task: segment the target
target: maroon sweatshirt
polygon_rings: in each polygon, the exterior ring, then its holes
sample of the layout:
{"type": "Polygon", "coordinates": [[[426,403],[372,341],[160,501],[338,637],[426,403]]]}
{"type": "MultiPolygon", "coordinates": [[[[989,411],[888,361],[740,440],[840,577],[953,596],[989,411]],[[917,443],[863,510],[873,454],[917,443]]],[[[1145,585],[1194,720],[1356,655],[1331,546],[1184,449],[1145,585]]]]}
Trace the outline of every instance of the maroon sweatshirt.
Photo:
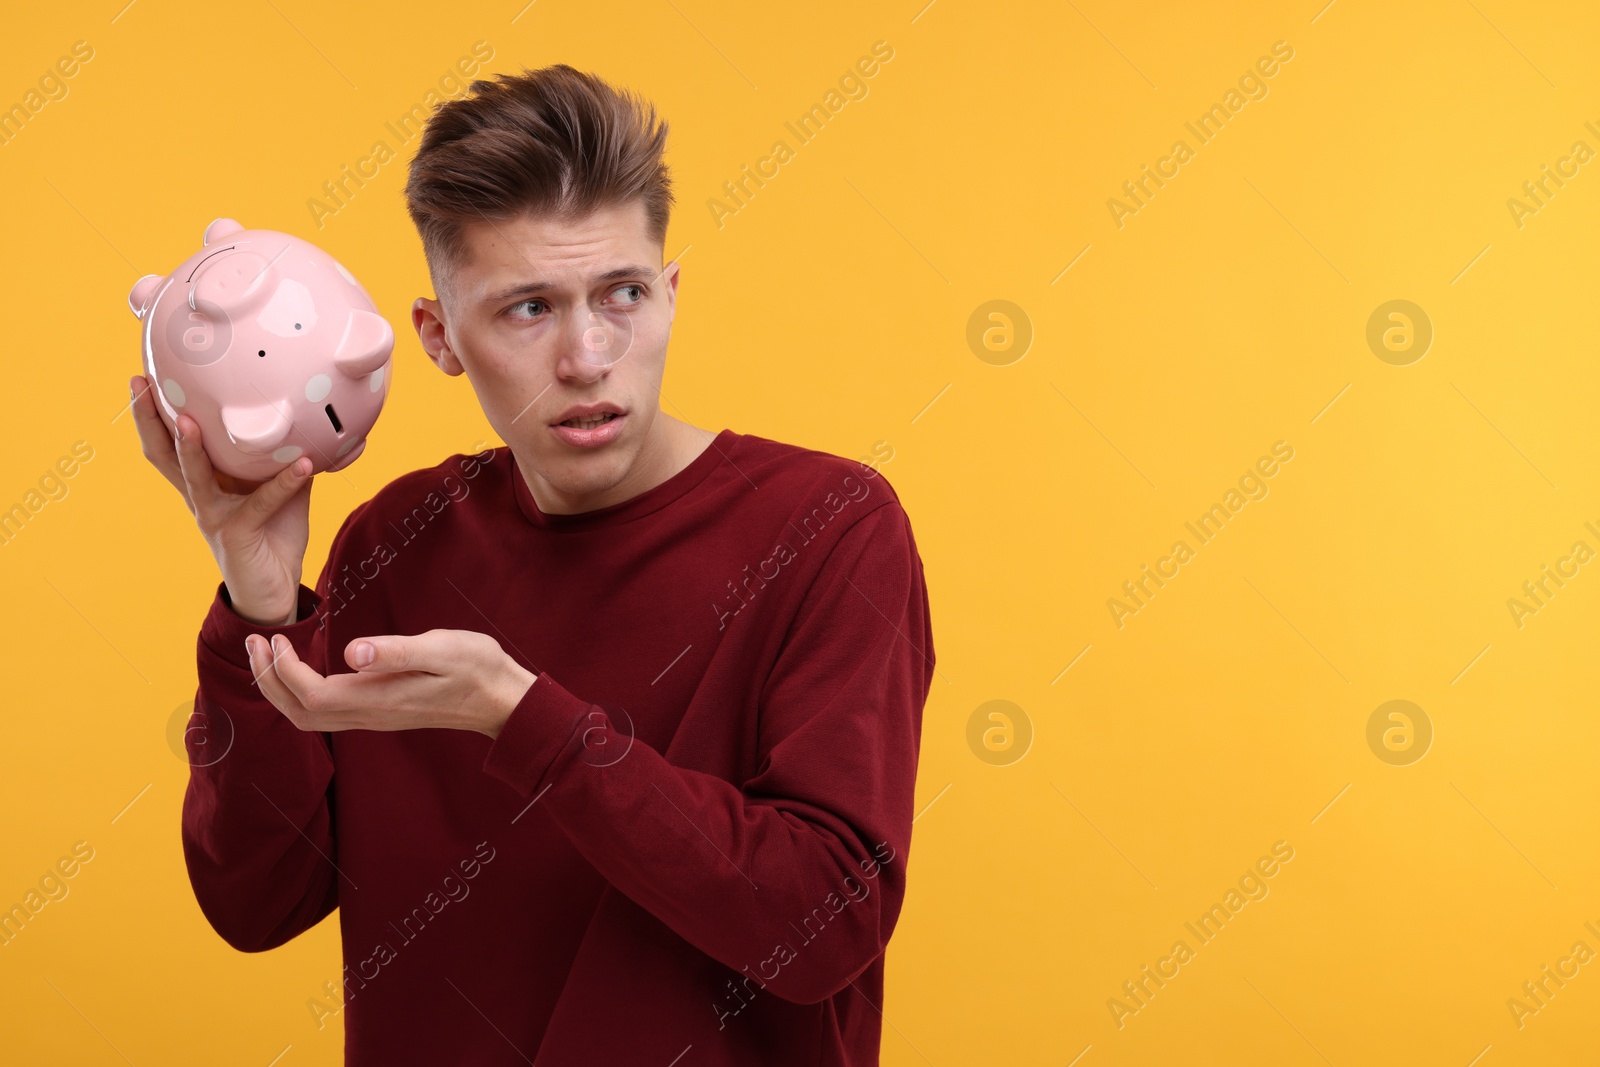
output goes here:
{"type": "Polygon", "coordinates": [[[580,514],[543,514],[504,446],[401,475],[346,518],[314,591],[301,586],[297,623],[260,627],[238,616],[221,582],[198,636],[198,680],[181,832],[190,879],[203,914],[232,947],[253,952],[280,946],[339,908],[344,962],[342,981],[308,991],[308,1028],[343,1013],[348,1065],[854,1065],[878,1063],[885,953],[905,892],[921,719],[935,663],[924,574],[906,514],[886,477],[862,463],[726,429],[682,471],[628,501],[580,514]],[[244,637],[281,633],[319,674],[348,671],[342,650],[357,636],[419,633],[435,628],[483,631],[537,677],[496,738],[461,730],[301,732],[253,686],[244,637]]]}

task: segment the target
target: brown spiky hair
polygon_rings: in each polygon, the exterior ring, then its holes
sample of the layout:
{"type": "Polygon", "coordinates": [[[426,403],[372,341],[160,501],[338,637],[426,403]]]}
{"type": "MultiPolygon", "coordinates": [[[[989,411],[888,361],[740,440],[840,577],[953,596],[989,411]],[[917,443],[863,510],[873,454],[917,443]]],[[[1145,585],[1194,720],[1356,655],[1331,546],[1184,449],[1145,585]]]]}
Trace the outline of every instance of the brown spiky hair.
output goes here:
{"type": "Polygon", "coordinates": [[[405,186],[406,207],[418,231],[436,292],[465,261],[464,224],[487,220],[492,222],[533,214],[574,221],[597,209],[639,200],[644,205],[650,239],[663,246],[673,200],[669,170],[663,160],[668,127],[648,101],[565,64],[473,81],[467,96],[442,103],[429,118],[405,186]]]}

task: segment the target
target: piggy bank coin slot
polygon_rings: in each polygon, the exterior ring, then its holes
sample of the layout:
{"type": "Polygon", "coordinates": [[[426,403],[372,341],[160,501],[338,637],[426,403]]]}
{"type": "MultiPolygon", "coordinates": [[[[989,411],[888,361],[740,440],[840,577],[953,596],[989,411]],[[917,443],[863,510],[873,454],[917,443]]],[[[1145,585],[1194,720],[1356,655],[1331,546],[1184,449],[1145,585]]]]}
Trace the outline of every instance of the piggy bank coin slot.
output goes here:
{"type": "Polygon", "coordinates": [[[238,245],[229,245],[208,254],[199,261],[198,261],[188,277],[185,281],[192,286],[193,281],[204,265],[212,258],[217,255],[233,250],[238,245]]]}

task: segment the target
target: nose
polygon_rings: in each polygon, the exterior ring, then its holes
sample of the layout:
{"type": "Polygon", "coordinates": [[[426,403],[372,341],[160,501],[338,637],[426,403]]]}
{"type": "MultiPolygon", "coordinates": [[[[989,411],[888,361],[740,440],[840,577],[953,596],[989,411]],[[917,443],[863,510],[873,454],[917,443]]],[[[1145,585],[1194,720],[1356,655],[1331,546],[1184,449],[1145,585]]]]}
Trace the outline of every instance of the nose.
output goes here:
{"type": "Polygon", "coordinates": [[[192,274],[188,284],[188,297],[192,308],[198,300],[204,300],[241,316],[254,310],[265,301],[274,286],[267,284],[269,269],[272,265],[268,260],[252,251],[223,249],[204,260],[192,274]]]}
{"type": "Polygon", "coordinates": [[[590,310],[580,310],[565,323],[561,340],[562,352],[557,371],[564,378],[590,383],[604,377],[625,355],[632,340],[631,319],[624,315],[609,317],[590,310]]]}

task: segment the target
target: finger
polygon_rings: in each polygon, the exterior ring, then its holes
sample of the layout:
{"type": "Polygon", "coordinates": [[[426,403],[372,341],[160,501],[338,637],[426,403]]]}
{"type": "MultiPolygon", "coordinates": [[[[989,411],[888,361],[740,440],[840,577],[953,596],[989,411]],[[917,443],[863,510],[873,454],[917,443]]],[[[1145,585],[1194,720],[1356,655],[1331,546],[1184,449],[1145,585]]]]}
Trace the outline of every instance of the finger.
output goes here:
{"type": "Polygon", "coordinates": [[[213,467],[202,443],[199,424],[187,414],[179,413],[176,419],[178,434],[175,444],[178,461],[184,484],[203,528],[211,528],[208,519],[216,513],[222,491],[217,483],[213,467]]]}
{"type": "Polygon", "coordinates": [[[241,479],[219,470],[214,470],[214,475],[216,482],[223,492],[240,496],[247,496],[265,483],[259,480],[254,481],[241,479]]]}
{"type": "Polygon", "coordinates": [[[148,382],[141,374],[130,378],[132,394],[131,406],[143,454],[181,493],[185,488],[172,433],[161,418],[156,408],[156,402],[148,382]]]}
{"type": "Polygon", "coordinates": [[[299,492],[310,485],[309,478],[313,464],[309,456],[301,456],[282,470],[274,477],[261,485],[252,492],[245,506],[246,513],[254,517],[256,526],[264,525],[271,517],[299,492]]]}
{"type": "Polygon", "coordinates": [[[274,664],[276,654],[262,636],[252,634],[246,638],[246,647],[256,684],[264,696],[283,714],[297,725],[310,716],[304,706],[278,676],[274,664]]]}
{"type": "MultiPolygon", "coordinates": [[[[318,690],[327,682],[324,678],[297,656],[290,641],[281,635],[273,635],[270,642],[272,650],[270,673],[275,684],[282,686],[294,703],[310,715],[313,704],[319,703],[318,690]]],[[[328,711],[325,693],[320,700],[321,705],[315,712],[324,714],[328,711]]]]}
{"type": "Polygon", "coordinates": [[[345,674],[331,675],[325,678],[300,658],[286,637],[274,634],[268,672],[274,676],[271,683],[280,686],[293,712],[290,716],[302,730],[326,731],[359,728],[384,728],[371,725],[386,718],[394,697],[381,691],[381,687],[392,683],[345,674]]]}
{"type": "Polygon", "coordinates": [[[457,631],[434,629],[418,635],[387,635],[363,637],[352,641],[345,648],[345,660],[352,668],[365,674],[417,671],[441,674],[464,661],[457,631]]]}

